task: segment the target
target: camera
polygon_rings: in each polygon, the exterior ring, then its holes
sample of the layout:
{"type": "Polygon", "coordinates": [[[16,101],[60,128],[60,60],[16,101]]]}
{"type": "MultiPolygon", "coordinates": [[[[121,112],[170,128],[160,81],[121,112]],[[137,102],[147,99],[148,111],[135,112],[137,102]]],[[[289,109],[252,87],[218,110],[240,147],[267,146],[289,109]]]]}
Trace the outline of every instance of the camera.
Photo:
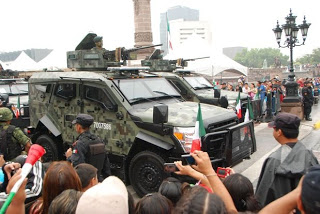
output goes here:
{"type": "Polygon", "coordinates": [[[218,167],[217,170],[217,176],[221,178],[224,178],[230,175],[231,170],[226,168],[218,167]]]}
{"type": "Polygon", "coordinates": [[[186,155],[181,155],[181,156],[185,161],[188,165],[195,165],[196,163],[195,159],[189,154],[184,154],[186,155]]]}
{"type": "Polygon", "coordinates": [[[164,171],[167,172],[173,172],[178,171],[180,170],[176,167],[175,163],[164,163],[164,171]]]}

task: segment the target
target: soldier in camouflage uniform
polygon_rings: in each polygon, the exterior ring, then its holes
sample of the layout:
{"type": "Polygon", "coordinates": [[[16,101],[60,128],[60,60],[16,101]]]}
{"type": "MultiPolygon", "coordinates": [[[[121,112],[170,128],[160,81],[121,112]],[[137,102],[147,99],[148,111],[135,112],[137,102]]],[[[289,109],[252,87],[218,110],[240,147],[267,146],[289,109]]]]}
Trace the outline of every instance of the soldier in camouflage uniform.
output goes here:
{"type": "Polygon", "coordinates": [[[16,127],[10,124],[13,117],[13,113],[12,112],[9,108],[5,107],[1,107],[0,110],[0,132],[1,136],[0,137],[2,138],[0,144],[0,152],[4,155],[4,159],[7,161],[12,160],[21,154],[27,154],[31,145],[31,141],[22,131],[19,127],[16,127]],[[22,146],[24,147],[24,151],[22,153],[22,146]]]}
{"type": "Polygon", "coordinates": [[[95,50],[106,51],[105,47],[104,49],[103,46],[103,37],[99,36],[96,36],[93,40],[95,43],[96,47],[92,48],[92,50],[95,50]]]}
{"type": "Polygon", "coordinates": [[[98,169],[98,178],[100,181],[111,174],[110,171],[109,161],[105,150],[105,146],[101,139],[89,131],[90,127],[94,121],[93,117],[91,115],[83,114],[78,114],[76,118],[72,123],[75,127],[76,130],[79,135],[76,141],[73,145],[73,149],[69,148],[66,153],[67,160],[71,162],[74,167],[82,163],[87,163],[92,165],[98,169]]]}

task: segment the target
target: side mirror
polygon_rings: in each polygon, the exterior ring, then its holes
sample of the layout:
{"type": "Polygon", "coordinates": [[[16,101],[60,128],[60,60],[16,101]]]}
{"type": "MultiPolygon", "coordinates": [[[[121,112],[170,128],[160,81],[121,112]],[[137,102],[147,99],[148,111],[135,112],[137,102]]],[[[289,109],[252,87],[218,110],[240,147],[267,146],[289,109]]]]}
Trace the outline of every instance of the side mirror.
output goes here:
{"type": "Polygon", "coordinates": [[[158,104],[153,107],[153,123],[156,124],[162,124],[168,122],[168,106],[163,104],[158,104]]]}
{"type": "Polygon", "coordinates": [[[214,89],[214,98],[220,98],[221,95],[220,90],[221,89],[214,89]]]}
{"type": "Polygon", "coordinates": [[[228,103],[228,99],[224,96],[223,95],[220,99],[220,103],[221,107],[226,108],[227,108],[229,104],[228,103]]]}
{"type": "Polygon", "coordinates": [[[30,116],[29,111],[29,106],[25,106],[21,108],[20,108],[19,112],[20,110],[20,115],[24,117],[29,117],[30,116]]]}

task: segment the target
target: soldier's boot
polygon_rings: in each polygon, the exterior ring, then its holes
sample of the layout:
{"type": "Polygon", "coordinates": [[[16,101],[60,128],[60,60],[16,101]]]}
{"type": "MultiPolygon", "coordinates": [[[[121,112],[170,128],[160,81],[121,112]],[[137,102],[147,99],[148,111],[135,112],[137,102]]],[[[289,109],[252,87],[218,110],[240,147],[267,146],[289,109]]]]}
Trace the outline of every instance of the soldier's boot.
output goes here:
{"type": "Polygon", "coordinates": [[[308,121],[312,121],[312,119],[309,114],[308,116],[307,114],[306,119],[308,121]]]}

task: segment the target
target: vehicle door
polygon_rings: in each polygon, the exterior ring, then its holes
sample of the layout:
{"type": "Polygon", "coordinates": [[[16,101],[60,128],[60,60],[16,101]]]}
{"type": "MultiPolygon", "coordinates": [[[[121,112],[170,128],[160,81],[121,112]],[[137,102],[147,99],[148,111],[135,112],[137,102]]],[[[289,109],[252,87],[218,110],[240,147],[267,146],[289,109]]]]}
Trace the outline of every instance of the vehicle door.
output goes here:
{"type": "Polygon", "coordinates": [[[94,117],[94,123],[91,127],[91,131],[95,134],[101,138],[106,145],[107,150],[111,153],[122,154],[125,144],[126,137],[125,130],[125,122],[123,113],[119,110],[114,99],[112,98],[111,93],[105,85],[94,84],[90,83],[84,83],[81,87],[81,95],[82,99],[81,104],[83,113],[88,114],[94,117]]]}
{"type": "Polygon", "coordinates": [[[50,120],[53,121],[58,128],[61,133],[63,141],[70,145],[74,142],[77,135],[72,124],[72,122],[76,117],[77,114],[80,113],[80,106],[78,102],[77,95],[77,91],[78,85],[74,82],[60,82],[55,84],[52,95],[50,101],[51,105],[48,106],[48,115],[53,118],[50,120]]]}

